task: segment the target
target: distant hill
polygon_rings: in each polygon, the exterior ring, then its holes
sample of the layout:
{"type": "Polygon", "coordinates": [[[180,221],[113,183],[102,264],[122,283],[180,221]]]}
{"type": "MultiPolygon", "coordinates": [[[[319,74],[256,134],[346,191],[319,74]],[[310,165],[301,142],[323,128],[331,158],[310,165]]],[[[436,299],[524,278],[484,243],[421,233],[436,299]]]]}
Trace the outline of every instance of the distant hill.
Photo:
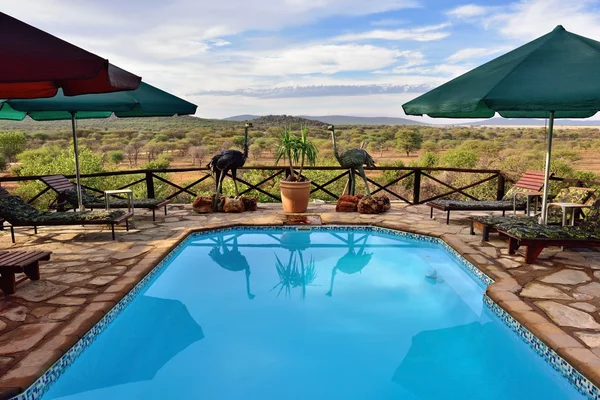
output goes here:
{"type": "MultiPolygon", "coordinates": [[[[268,115],[266,116],[262,116],[255,118],[250,119],[254,125],[259,126],[275,126],[279,127],[287,125],[291,125],[292,127],[296,127],[300,125],[315,127],[321,127],[326,125],[326,123],[319,121],[303,117],[299,117],[284,115],[268,115]]],[[[236,121],[243,121],[241,120],[233,120],[236,121]]]]}
{"type": "MultiPolygon", "coordinates": [[[[309,120],[319,121],[326,124],[341,125],[427,125],[429,124],[404,118],[386,117],[360,117],[337,115],[315,116],[300,115],[299,118],[303,118],[309,120]]],[[[223,120],[232,121],[239,121],[254,120],[261,117],[256,115],[239,115],[226,118],[223,120]]]]}
{"type": "MultiPolygon", "coordinates": [[[[543,127],[547,122],[543,119],[506,119],[497,117],[489,119],[475,122],[465,123],[460,123],[457,125],[480,126],[539,126],[543,127]]],[[[567,119],[555,119],[555,126],[600,126],[600,120],[580,119],[581,120],[573,119],[575,120],[567,119]]]]}

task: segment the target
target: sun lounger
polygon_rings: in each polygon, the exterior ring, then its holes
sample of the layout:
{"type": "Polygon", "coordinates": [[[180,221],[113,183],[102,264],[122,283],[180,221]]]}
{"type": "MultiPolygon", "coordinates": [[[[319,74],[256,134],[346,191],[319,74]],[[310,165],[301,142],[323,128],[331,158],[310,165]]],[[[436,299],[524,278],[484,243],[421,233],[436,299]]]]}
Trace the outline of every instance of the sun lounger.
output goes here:
{"type": "Polygon", "coordinates": [[[433,210],[435,209],[447,212],[446,223],[449,224],[450,214],[451,211],[502,211],[502,216],[507,211],[526,211],[528,207],[527,201],[522,198],[528,193],[537,193],[544,187],[544,173],[541,171],[527,171],[517,182],[504,196],[502,200],[494,201],[473,201],[451,200],[436,200],[425,203],[431,208],[430,217],[433,218],[433,210]]]}
{"type": "Polygon", "coordinates": [[[128,220],[134,215],[120,210],[100,211],[66,212],[43,212],[36,209],[17,196],[13,196],[3,188],[0,188],[0,217],[10,224],[12,242],[15,243],[14,227],[33,227],[37,235],[37,228],[41,226],[64,226],[87,225],[109,225],[111,228],[113,241],[115,238],[115,225],[120,225],[124,222],[127,230],[129,229],[128,220]]]}
{"type": "Polygon", "coordinates": [[[45,261],[50,260],[51,252],[47,251],[0,251],[0,289],[6,294],[15,294],[17,281],[15,275],[18,273],[23,273],[31,280],[39,280],[39,261],[45,261]]]}
{"type": "Polygon", "coordinates": [[[533,263],[537,258],[543,249],[550,246],[573,247],[600,247],[600,200],[596,200],[590,211],[586,216],[584,222],[578,226],[563,226],[532,224],[513,225],[505,224],[500,224],[496,226],[497,232],[509,238],[509,254],[515,254],[519,247],[526,247],[525,254],[526,263],[533,263]]]}
{"type": "MultiPolygon", "coordinates": [[[[58,194],[58,200],[57,204],[60,211],[68,204],[73,208],[78,208],[78,203],[76,185],[70,181],[63,175],[46,176],[41,178],[42,181],[58,194]]],[[[146,208],[152,211],[154,222],[156,210],[164,207],[164,212],[167,216],[167,206],[171,200],[161,199],[134,199],[133,204],[134,208],[146,208]]],[[[104,198],[97,198],[86,191],[82,189],[83,205],[91,210],[96,209],[105,209],[105,202],[104,198]]],[[[125,199],[118,199],[110,198],[110,208],[129,208],[129,202],[125,199]]]]}
{"type": "MultiPolygon", "coordinates": [[[[489,234],[497,231],[496,226],[503,224],[513,226],[527,224],[538,224],[538,217],[529,217],[522,214],[517,216],[477,216],[471,217],[471,235],[476,230],[483,232],[483,241],[489,240],[489,234]]],[[[581,204],[590,206],[596,201],[595,189],[591,188],[575,187],[570,187],[561,190],[550,205],[557,203],[566,203],[581,204]]],[[[558,225],[563,224],[564,219],[561,211],[556,207],[549,207],[548,218],[548,224],[553,225],[558,225]]],[[[573,209],[573,213],[581,212],[581,209],[573,209]]]]}

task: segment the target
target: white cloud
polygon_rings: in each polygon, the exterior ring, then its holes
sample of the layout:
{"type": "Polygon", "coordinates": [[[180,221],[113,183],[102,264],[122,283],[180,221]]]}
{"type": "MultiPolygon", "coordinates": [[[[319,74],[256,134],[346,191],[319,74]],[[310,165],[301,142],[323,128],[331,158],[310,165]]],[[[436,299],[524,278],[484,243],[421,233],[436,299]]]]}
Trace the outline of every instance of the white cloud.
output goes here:
{"type": "Polygon", "coordinates": [[[463,61],[468,60],[476,59],[486,57],[500,53],[508,51],[510,49],[507,47],[502,47],[498,48],[468,48],[462,49],[454,53],[445,59],[450,63],[455,63],[463,61]]]}
{"type": "Polygon", "coordinates": [[[469,18],[481,16],[486,14],[488,7],[478,5],[474,4],[470,4],[466,5],[460,6],[449,11],[448,14],[453,17],[460,18],[469,18]]]}
{"type": "Polygon", "coordinates": [[[383,19],[381,20],[377,20],[373,21],[372,20],[370,24],[373,26],[395,26],[405,24],[409,21],[405,20],[399,19],[383,19]]]}
{"type": "Polygon", "coordinates": [[[356,41],[377,39],[380,40],[403,40],[426,41],[431,41],[443,39],[451,35],[448,29],[451,25],[447,23],[436,25],[417,28],[390,30],[375,30],[358,33],[345,34],[334,38],[334,40],[341,41],[356,41]]]}
{"type": "Polygon", "coordinates": [[[451,79],[467,72],[474,67],[470,65],[444,64],[437,64],[437,65],[413,67],[409,67],[401,66],[393,69],[393,72],[397,74],[422,75],[442,76],[451,79]]]}

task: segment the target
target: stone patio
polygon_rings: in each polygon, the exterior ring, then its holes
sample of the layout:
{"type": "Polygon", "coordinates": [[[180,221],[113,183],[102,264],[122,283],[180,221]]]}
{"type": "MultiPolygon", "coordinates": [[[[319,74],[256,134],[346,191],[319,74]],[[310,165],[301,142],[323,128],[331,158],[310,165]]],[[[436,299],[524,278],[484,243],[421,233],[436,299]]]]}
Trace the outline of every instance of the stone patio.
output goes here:
{"type": "MultiPolygon", "coordinates": [[[[24,280],[18,287],[17,293],[11,296],[0,295],[0,399],[8,398],[25,389],[75,343],[83,335],[162,259],[167,252],[191,231],[235,225],[282,225],[285,217],[279,204],[261,204],[257,213],[196,215],[188,206],[172,205],[168,215],[152,222],[150,213],[136,212],[136,227],[128,232],[117,230],[117,241],[111,241],[110,230],[97,227],[45,227],[35,236],[32,229],[16,228],[17,244],[11,246],[9,233],[5,231],[0,241],[1,249],[48,250],[53,252],[51,261],[40,265],[41,281],[24,280]]],[[[450,225],[446,225],[442,214],[436,219],[429,219],[429,208],[423,206],[407,207],[403,204],[394,204],[388,213],[381,215],[360,215],[353,213],[336,213],[332,204],[310,205],[309,214],[320,216],[322,224],[356,224],[373,225],[440,237],[496,281],[487,291],[490,297],[592,381],[600,387],[600,251],[576,250],[561,251],[557,248],[545,249],[535,264],[526,265],[522,256],[508,256],[507,243],[492,234],[488,243],[481,243],[481,235],[470,236],[466,214],[454,213],[450,225]]]]}

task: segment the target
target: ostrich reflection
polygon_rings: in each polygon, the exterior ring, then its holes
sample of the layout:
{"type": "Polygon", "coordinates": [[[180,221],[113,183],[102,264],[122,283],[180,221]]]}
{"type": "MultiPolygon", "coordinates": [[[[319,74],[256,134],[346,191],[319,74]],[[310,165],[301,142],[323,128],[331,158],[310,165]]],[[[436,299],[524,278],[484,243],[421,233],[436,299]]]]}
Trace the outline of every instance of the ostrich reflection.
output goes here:
{"type": "Polygon", "coordinates": [[[348,233],[348,252],[339,259],[332,271],[330,286],[330,290],[325,294],[330,297],[332,297],[335,277],[338,271],[349,275],[361,272],[369,263],[372,257],[373,253],[365,253],[365,246],[369,235],[365,235],[355,242],[354,233],[348,233]],[[362,243],[358,251],[355,250],[355,246],[362,241],[362,243]]]}
{"type": "Polygon", "coordinates": [[[212,260],[218,264],[221,267],[229,271],[236,272],[245,271],[246,288],[246,292],[249,299],[253,299],[255,295],[251,293],[250,286],[250,267],[246,257],[241,254],[238,249],[238,234],[233,239],[233,244],[231,250],[229,249],[222,236],[219,236],[218,241],[218,245],[212,248],[209,254],[212,260]]]}

